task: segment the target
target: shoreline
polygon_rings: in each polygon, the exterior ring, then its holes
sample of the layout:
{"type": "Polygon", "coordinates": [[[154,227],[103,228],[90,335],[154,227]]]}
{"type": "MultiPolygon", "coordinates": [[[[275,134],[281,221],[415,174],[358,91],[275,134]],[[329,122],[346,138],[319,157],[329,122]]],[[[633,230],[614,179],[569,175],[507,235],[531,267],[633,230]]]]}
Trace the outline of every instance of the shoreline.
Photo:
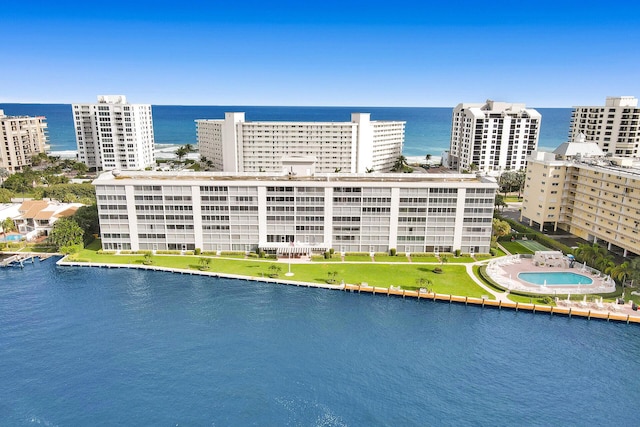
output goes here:
{"type": "Polygon", "coordinates": [[[149,265],[101,263],[66,261],[64,256],[55,264],[63,267],[116,268],[156,271],[187,275],[196,275],[275,284],[290,286],[335,290],[346,292],[370,293],[374,295],[382,295],[406,298],[406,297],[461,304],[501,309],[522,310],[537,314],[562,315],[570,318],[574,316],[584,318],[588,320],[595,319],[610,321],[640,324],[640,315],[632,315],[599,310],[585,309],[576,309],[572,307],[564,307],[544,305],[529,303],[523,303],[500,299],[491,299],[443,294],[393,288],[375,287],[365,285],[343,284],[336,285],[306,282],[285,279],[248,276],[197,270],[190,270],[149,265]]]}

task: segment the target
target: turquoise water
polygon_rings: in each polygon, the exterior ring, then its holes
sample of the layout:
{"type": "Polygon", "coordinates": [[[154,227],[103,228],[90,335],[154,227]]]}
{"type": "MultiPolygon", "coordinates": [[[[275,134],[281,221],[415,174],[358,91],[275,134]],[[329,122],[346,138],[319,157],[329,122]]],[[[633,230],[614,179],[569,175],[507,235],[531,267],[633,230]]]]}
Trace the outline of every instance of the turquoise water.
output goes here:
{"type": "Polygon", "coordinates": [[[17,241],[21,241],[19,240],[23,237],[21,235],[17,235],[13,234],[15,235],[8,235],[0,237],[0,242],[17,241]]]}
{"type": "Polygon", "coordinates": [[[637,376],[640,366],[639,326],[417,300],[135,270],[56,267],[51,259],[19,269],[0,269],[0,425],[92,426],[113,425],[317,426],[534,425],[637,425],[636,405],[640,398],[637,376]]]}
{"type": "Polygon", "coordinates": [[[550,286],[559,285],[589,285],[593,283],[592,279],[584,275],[571,272],[523,272],[518,274],[518,278],[527,282],[538,285],[546,285],[550,286]]]}
{"type": "MultiPolygon", "coordinates": [[[[262,120],[275,121],[350,121],[352,112],[370,112],[372,120],[406,120],[404,154],[408,156],[423,156],[427,154],[438,156],[449,148],[452,108],[367,107],[291,107],[238,106],[153,106],[152,111],[156,144],[197,144],[196,136],[195,119],[222,119],[227,111],[245,111],[247,120],[256,121],[262,120]]],[[[6,115],[43,115],[47,117],[51,149],[54,151],[73,150],[77,148],[75,138],[71,104],[0,104],[0,109],[4,109],[6,115]]],[[[566,141],[569,130],[571,108],[537,108],[543,117],[540,131],[539,148],[551,151],[566,141]]]]}

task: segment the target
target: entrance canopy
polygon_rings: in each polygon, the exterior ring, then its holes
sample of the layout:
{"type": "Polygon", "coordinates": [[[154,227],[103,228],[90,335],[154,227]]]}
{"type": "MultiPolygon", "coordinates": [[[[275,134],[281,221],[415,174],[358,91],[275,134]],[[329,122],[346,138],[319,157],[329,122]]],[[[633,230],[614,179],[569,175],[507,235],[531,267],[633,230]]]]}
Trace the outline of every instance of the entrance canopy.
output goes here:
{"type": "Polygon", "coordinates": [[[267,251],[273,251],[275,250],[277,254],[282,254],[286,255],[291,254],[309,254],[314,251],[324,251],[328,250],[327,246],[321,243],[319,244],[312,244],[292,242],[288,243],[284,242],[285,243],[268,243],[263,245],[259,245],[259,249],[267,251]]]}

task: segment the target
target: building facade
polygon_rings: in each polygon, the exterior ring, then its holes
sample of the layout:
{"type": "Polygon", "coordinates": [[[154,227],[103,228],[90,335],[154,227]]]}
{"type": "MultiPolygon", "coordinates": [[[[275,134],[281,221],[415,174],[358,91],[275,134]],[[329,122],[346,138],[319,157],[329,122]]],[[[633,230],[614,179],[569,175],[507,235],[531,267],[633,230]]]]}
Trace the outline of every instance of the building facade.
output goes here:
{"type": "Polygon", "coordinates": [[[525,108],[525,104],[513,104],[488,100],[485,104],[473,103],[462,103],[457,105],[453,112],[450,147],[449,152],[442,158],[446,160],[445,166],[460,171],[466,170],[471,171],[475,170],[496,175],[507,170],[520,170],[526,166],[526,157],[537,149],[540,128],[541,116],[536,110],[525,108]]]}
{"type": "Polygon", "coordinates": [[[100,95],[96,104],[72,104],[78,152],[78,160],[89,167],[98,170],[111,170],[115,169],[130,170],[140,170],[155,165],[154,149],[154,139],[151,104],[128,104],[125,96],[117,95],[100,95]]]}
{"type": "Polygon", "coordinates": [[[21,171],[32,164],[31,159],[34,155],[44,152],[48,147],[47,126],[45,117],[13,116],[9,116],[5,115],[3,110],[0,110],[0,167],[5,169],[12,173],[21,171]]]}
{"type": "Polygon", "coordinates": [[[402,151],[405,121],[371,121],[369,113],[352,113],[352,122],[245,122],[245,113],[225,113],[224,120],[196,120],[199,154],[211,161],[215,170],[233,173],[240,172],[280,172],[282,168],[282,157],[314,157],[316,161],[316,170],[321,173],[331,173],[336,171],[352,173],[364,173],[368,171],[385,172],[391,170],[402,151]]]}
{"type": "Polygon", "coordinates": [[[327,251],[384,252],[394,248],[401,252],[451,252],[458,249],[465,253],[489,253],[493,210],[497,185],[494,179],[465,174],[319,174],[308,176],[259,173],[241,174],[182,172],[178,174],[161,174],[150,172],[106,172],[95,180],[103,250],[159,250],[250,251],[258,249],[280,253],[294,251],[307,253],[327,251]]]}
{"type": "Polygon", "coordinates": [[[639,157],[638,150],[640,143],[640,108],[638,108],[638,99],[631,96],[624,96],[620,97],[607,97],[604,106],[588,106],[574,107],[571,120],[570,139],[575,141],[580,133],[584,134],[587,141],[595,142],[605,154],[610,153],[617,156],[639,157]]]}
{"type": "Polygon", "coordinates": [[[626,257],[630,253],[640,255],[640,169],[632,164],[631,159],[603,157],[577,156],[563,156],[552,153],[536,152],[529,158],[521,212],[521,220],[528,220],[531,226],[536,225],[541,229],[564,230],[588,241],[598,243],[626,257]]]}

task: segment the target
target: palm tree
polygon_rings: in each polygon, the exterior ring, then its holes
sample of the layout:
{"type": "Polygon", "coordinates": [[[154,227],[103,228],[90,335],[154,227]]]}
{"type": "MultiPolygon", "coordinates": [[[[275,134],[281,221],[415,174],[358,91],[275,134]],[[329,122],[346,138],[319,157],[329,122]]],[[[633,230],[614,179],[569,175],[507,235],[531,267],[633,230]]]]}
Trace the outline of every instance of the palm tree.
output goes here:
{"type": "Polygon", "coordinates": [[[16,230],[15,224],[13,220],[11,218],[7,217],[2,221],[1,225],[3,229],[3,234],[6,236],[7,233],[16,230]]]}
{"type": "Polygon", "coordinates": [[[203,257],[199,259],[199,269],[202,270],[206,270],[210,268],[211,260],[210,258],[203,257]]]}
{"type": "Polygon", "coordinates": [[[432,292],[431,291],[430,288],[432,285],[432,281],[427,278],[421,277],[417,279],[416,280],[416,285],[420,288],[426,288],[428,293],[432,292]]]}
{"type": "Polygon", "coordinates": [[[178,158],[180,160],[188,154],[189,152],[185,146],[180,146],[177,150],[176,148],[175,154],[178,158]]]}
{"type": "Polygon", "coordinates": [[[626,261],[621,264],[619,264],[612,268],[609,272],[610,276],[615,280],[617,280],[624,285],[625,281],[632,276],[633,272],[632,263],[628,261],[626,261]]]}
{"type": "Polygon", "coordinates": [[[275,264],[271,264],[269,267],[270,272],[269,276],[273,278],[278,277],[278,276],[281,271],[281,267],[275,264]]]}
{"type": "Polygon", "coordinates": [[[184,147],[188,154],[189,153],[194,152],[194,149],[192,144],[188,144],[184,145],[184,147]]]}
{"type": "Polygon", "coordinates": [[[400,155],[395,162],[392,170],[395,171],[401,171],[408,166],[407,159],[404,155],[400,155]]]}

